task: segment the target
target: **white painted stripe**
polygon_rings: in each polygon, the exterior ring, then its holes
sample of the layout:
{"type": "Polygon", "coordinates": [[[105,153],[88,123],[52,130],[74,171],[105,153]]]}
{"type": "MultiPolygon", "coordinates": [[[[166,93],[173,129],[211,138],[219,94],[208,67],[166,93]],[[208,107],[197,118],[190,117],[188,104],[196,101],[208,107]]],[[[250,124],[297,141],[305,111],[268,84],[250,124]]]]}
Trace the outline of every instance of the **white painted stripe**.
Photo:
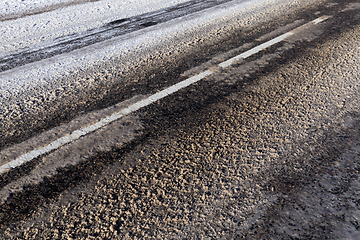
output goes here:
{"type": "Polygon", "coordinates": [[[316,19],[311,22],[315,24],[315,25],[320,23],[330,18],[332,16],[323,16],[321,17],[316,19]]]}
{"type": "MultiPolygon", "coordinates": [[[[225,68],[230,66],[236,62],[242,59],[245,59],[255,54],[284,40],[294,34],[296,34],[294,32],[290,31],[280,36],[266,42],[241,54],[234,57],[218,65],[221,66],[219,67],[225,68]]],[[[316,25],[330,18],[332,16],[323,16],[311,21],[311,22],[316,25]]],[[[303,25],[304,26],[307,24],[303,25]]]]}
{"type": "Polygon", "coordinates": [[[34,159],[39,156],[43,154],[48,153],[64,145],[74,141],[85,135],[111,123],[131,113],[136,111],[157,101],[169,95],[198,81],[213,73],[209,70],[194,76],[163,90],[157,93],[126,108],[87,127],[74,131],[68,136],[62,137],[47,145],[42,148],[31,151],[8,163],[1,166],[0,169],[0,174],[34,159]]]}
{"type": "MultiPolygon", "coordinates": [[[[26,162],[30,161],[43,154],[48,153],[64,145],[74,141],[85,135],[103,127],[125,116],[138,110],[155,102],[192,84],[197,82],[213,73],[211,70],[207,70],[197,75],[189,78],[150,96],[149,97],[134,104],[97,122],[96,123],[78,130],[74,131],[69,135],[58,139],[44,147],[29,152],[6,164],[2,165],[0,168],[0,174],[1,174],[11,169],[19,166],[26,162]]],[[[226,61],[218,65],[222,68],[225,68],[231,65],[240,59],[245,59],[275,44],[280,42],[294,34],[293,32],[289,32],[249,50],[226,61]]],[[[311,21],[315,24],[322,22],[329,18],[331,16],[325,16],[311,21]]]]}
{"type": "Polygon", "coordinates": [[[218,65],[223,68],[224,68],[228,67],[233,64],[237,61],[241,59],[245,59],[261,51],[282,41],[290,36],[294,34],[295,33],[289,32],[262,44],[245,52],[230,59],[218,65]]]}

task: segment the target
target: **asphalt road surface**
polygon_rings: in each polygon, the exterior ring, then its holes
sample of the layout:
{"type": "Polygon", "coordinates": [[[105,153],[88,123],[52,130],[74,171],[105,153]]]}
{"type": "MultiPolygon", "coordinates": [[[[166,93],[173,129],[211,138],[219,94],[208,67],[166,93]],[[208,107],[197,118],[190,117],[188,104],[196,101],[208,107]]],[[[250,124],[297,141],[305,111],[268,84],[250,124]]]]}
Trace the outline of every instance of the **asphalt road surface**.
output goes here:
{"type": "MultiPolygon", "coordinates": [[[[0,239],[360,239],[360,37],[360,1],[324,1],[320,4],[310,5],[298,11],[239,34],[232,32],[215,45],[197,46],[199,50],[192,55],[184,52],[185,58],[169,66],[160,65],[152,71],[139,71],[147,76],[115,95],[111,90],[91,104],[79,104],[64,113],[66,117],[50,118],[48,125],[36,122],[34,130],[26,130],[24,137],[9,131],[18,123],[9,124],[3,137],[0,155],[4,158],[14,158],[45,145],[82,127],[87,126],[130,106],[169,86],[207,71],[212,72],[199,81],[124,116],[90,133],[47,153],[40,155],[20,166],[2,172],[0,180],[0,239]],[[224,62],[239,54],[253,52],[259,45],[268,43],[289,32],[293,34],[245,58],[240,58],[227,67],[221,67],[224,62]]],[[[11,160],[0,160],[3,165],[11,160]]]]}

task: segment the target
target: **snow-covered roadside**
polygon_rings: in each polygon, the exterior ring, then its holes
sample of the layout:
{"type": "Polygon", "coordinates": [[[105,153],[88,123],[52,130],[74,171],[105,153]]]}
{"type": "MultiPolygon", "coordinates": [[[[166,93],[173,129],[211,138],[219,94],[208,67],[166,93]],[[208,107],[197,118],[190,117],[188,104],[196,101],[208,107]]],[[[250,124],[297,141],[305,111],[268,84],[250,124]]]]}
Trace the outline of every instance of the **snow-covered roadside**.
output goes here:
{"type": "MultiPolygon", "coordinates": [[[[156,46],[162,45],[169,49],[182,52],[186,48],[188,48],[187,43],[194,37],[200,38],[216,25],[221,27],[226,26],[229,21],[238,20],[232,27],[248,27],[268,21],[281,15],[280,9],[288,9],[292,6],[298,4],[296,0],[252,0],[244,2],[240,0],[224,4],[228,7],[220,6],[202,13],[195,14],[191,17],[176,19],[167,23],[139,31],[124,37],[120,37],[97,44],[52,58],[30,64],[8,71],[0,73],[0,94],[3,99],[18,99],[22,94],[29,95],[31,90],[45,85],[57,88],[59,83],[54,79],[62,79],[70,73],[87,71],[86,69],[107,64],[111,62],[110,66],[115,63],[125,71],[142,59],[146,59],[149,54],[150,49],[156,46]],[[125,59],[131,59],[131,61],[125,61],[125,59]],[[184,40],[179,43],[179,39],[184,40]]],[[[305,0],[297,7],[309,4],[313,4],[314,1],[305,0]]]]}
{"type": "Polygon", "coordinates": [[[296,0],[235,0],[205,10],[168,21],[82,48],[8,70],[0,73],[0,101],[1,105],[0,114],[1,121],[0,128],[5,139],[9,136],[15,136],[15,131],[24,126],[28,129],[27,119],[31,119],[33,125],[39,126],[57,113],[68,114],[64,109],[83,109],[85,103],[100,101],[108,96],[110,89],[116,89],[117,92],[122,93],[120,88],[138,85],[137,81],[146,75],[151,68],[165,66],[174,64],[204,47],[218,44],[222,40],[239,31],[250,31],[269,22],[278,20],[289,14],[296,14],[300,9],[317,6],[328,0],[304,0],[300,2],[296,0]]]}
{"type": "Polygon", "coordinates": [[[13,14],[18,14],[22,13],[25,14],[28,12],[32,12],[37,9],[42,9],[46,7],[50,7],[55,5],[68,4],[86,2],[90,0],[0,0],[0,20],[1,20],[6,16],[13,14]]]}
{"type": "Polygon", "coordinates": [[[240,28],[238,27],[250,28],[255,25],[274,19],[282,15],[280,10],[303,6],[314,3],[314,1],[306,0],[299,3],[295,0],[251,0],[247,1],[237,0],[190,16],[182,17],[166,23],[150,27],[128,35],[119,37],[81,49],[45,60],[33,63],[1,73],[0,74],[0,95],[4,99],[18,99],[19,95],[26,94],[30,94],[31,90],[43,86],[51,86],[56,89],[60,83],[55,79],[63,79],[69,74],[76,72],[86,72],[86,69],[102,66],[115,64],[123,71],[127,71],[139,62],[147,59],[152,49],[156,46],[162,46],[166,51],[183,52],[190,47],[188,43],[193,41],[192,39],[196,38],[200,39],[209,37],[209,32],[215,28],[219,31],[227,32],[226,28],[232,22],[232,28],[240,28]]]}
{"type": "MultiPolygon", "coordinates": [[[[0,22],[0,57],[8,54],[17,50],[26,48],[35,44],[44,43],[53,39],[99,27],[109,22],[122,18],[126,18],[148,12],[154,11],[188,1],[186,0],[153,0],[149,1],[133,0],[115,1],[117,0],[105,0],[96,2],[90,2],[83,4],[70,6],[52,11],[7,21],[0,22]]],[[[54,2],[63,0],[53,0],[54,2]]]]}

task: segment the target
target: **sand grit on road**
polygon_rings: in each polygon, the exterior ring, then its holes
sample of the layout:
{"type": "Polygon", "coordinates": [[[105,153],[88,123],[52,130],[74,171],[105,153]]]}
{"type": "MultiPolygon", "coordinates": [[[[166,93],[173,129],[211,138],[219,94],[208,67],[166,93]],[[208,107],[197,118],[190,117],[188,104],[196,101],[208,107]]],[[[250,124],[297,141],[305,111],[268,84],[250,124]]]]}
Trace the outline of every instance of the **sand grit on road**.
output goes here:
{"type": "MultiPolygon", "coordinates": [[[[152,239],[189,238],[222,239],[242,238],[253,239],[288,239],[292,238],[307,239],[311,237],[337,239],[356,239],[359,235],[360,212],[359,208],[360,112],[360,45],[358,39],[360,27],[356,27],[325,43],[308,49],[303,56],[233,93],[209,105],[204,109],[194,109],[174,114],[177,122],[167,123],[165,114],[155,120],[170,128],[158,128],[159,132],[109,167],[102,174],[94,176],[91,180],[63,193],[50,203],[45,203],[28,219],[9,226],[0,236],[4,239],[152,239]]],[[[145,114],[144,119],[149,118],[161,107],[161,103],[145,114]]],[[[176,109],[176,100],[166,103],[169,109],[176,109]]],[[[195,92],[189,91],[175,96],[179,99],[195,92]]],[[[238,69],[234,67],[229,75],[236,78],[238,69]]]]}

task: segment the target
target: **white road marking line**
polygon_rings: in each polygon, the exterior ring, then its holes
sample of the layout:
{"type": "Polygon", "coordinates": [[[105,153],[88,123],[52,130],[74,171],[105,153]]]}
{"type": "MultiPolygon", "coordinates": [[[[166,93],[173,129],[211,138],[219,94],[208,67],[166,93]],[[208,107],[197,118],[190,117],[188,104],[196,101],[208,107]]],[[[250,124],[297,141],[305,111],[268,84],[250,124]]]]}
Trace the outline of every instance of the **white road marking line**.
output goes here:
{"type": "Polygon", "coordinates": [[[316,19],[311,22],[315,24],[315,25],[327,20],[328,19],[332,16],[323,16],[321,17],[316,19]]]}
{"type": "Polygon", "coordinates": [[[10,162],[1,166],[0,169],[0,174],[1,174],[11,169],[19,166],[25,163],[34,159],[43,154],[48,153],[66,144],[74,141],[85,135],[111,123],[127,115],[153,103],[154,102],[167,96],[198,81],[213,73],[210,71],[206,71],[174,85],[159,92],[124,109],[89,126],[72,132],[70,135],[60,138],[42,148],[34,150],[25,154],[10,162]]]}
{"type": "MultiPolygon", "coordinates": [[[[210,70],[207,70],[199,74],[189,78],[163,90],[144,99],[103,119],[91,125],[78,130],[74,131],[68,136],[62,137],[43,147],[29,152],[1,166],[0,167],[0,174],[17,167],[36,158],[41,155],[48,153],[64,145],[74,141],[85,135],[103,127],[129,114],[134,112],[182,89],[214,73],[210,70]]],[[[261,51],[278,43],[295,34],[292,30],[280,36],[266,42],[245,52],[219,64],[218,66],[222,68],[228,67],[241,59],[245,59],[261,51]]],[[[332,16],[323,16],[311,22],[315,24],[321,23],[332,16]]]]}
{"type": "Polygon", "coordinates": [[[245,59],[267,48],[273,45],[282,41],[290,36],[294,34],[295,33],[289,32],[262,44],[245,52],[230,59],[218,65],[223,68],[224,68],[228,67],[233,64],[237,61],[241,59],[245,59]]]}

